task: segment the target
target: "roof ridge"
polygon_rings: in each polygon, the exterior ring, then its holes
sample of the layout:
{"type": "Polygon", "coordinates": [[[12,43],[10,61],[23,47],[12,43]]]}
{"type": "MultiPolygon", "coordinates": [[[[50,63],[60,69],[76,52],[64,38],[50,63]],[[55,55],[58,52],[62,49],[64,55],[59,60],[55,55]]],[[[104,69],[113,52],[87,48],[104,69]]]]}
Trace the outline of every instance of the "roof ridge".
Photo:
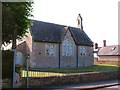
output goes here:
{"type": "MultiPolygon", "coordinates": [[[[49,24],[52,24],[60,26],[68,27],[73,28],[82,30],[83,29],[80,29],[80,28],[67,25],[65,25],[57,23],[48,22],[44,21],[36,20],[31,20],[34,21],[41,22],[49,24]]],[[[84,31],[85,30],[83,30],[83,31],[84,31]]]]}
{"type": "Polygon", "coordinates": [[[61,24],[48,22],[36,20],[32,20],[35,21],[44,23],[51,24],[61,26],[67,27],[67,25],[63,25],[61,24]]]}
{"type": "Polygon", "coordinates": [[[108,45],[104,47],[109,47],[120,46],[120,45],[108,45]]]}

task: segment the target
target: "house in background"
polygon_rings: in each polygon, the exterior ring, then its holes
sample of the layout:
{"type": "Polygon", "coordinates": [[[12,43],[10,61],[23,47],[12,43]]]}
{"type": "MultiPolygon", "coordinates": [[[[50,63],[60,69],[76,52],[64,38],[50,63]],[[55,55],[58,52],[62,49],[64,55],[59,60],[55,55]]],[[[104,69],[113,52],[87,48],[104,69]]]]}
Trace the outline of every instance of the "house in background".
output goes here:
{"type": "Polygon", "coordinates": [[[61,25],[46,22],[38,21],[34,20],[33,26],[31,27],[27,37],[25,41],[25,51],[22,52],[30,55],[29,59],[30,67],[33,68],[73,68],[78,67],[91,66],[94,64],[93,57],[93,43],[91,40],[84,31],[83,29],[82,22],[82,18],[79,13],[78,18],[78,27],[73,27],[61,25]]]}
{"type": "Polygon", "coordinates": [[[94,57],[94,63],[97,64],[107,64],[120,65],[120,55],[119,48],[120,50],[120,45],[114,45],[106,46],[106,40],[103,40],[103,47],[100,48],[96,47],[98,48],[97,57],[94,57]]]}
{"type": "MultiPolygon", "coordinates": [[[[94,47],[94,58],[98,58],[98,53],[99,51],[102,47],[100,47],[99,48],[98,43],[95,43],[93,47],[94,47]]],[[[103,46],[104,48],[106,45],[106,40],[103,40],[103,46]]]]}

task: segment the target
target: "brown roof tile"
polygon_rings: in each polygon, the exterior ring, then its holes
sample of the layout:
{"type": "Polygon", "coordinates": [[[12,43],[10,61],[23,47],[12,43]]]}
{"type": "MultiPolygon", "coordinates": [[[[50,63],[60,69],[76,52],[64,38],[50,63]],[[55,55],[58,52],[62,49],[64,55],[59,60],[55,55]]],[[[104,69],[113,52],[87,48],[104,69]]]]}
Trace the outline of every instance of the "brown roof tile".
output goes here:
{"type": "Polygon", "coordinates": [[[105,55],[103,56],[108,55],[120,55],[120,45],[112,45],[110,46],[103,47],[99,50],[98,55],[98,56],[102,56],[105,55]]]}

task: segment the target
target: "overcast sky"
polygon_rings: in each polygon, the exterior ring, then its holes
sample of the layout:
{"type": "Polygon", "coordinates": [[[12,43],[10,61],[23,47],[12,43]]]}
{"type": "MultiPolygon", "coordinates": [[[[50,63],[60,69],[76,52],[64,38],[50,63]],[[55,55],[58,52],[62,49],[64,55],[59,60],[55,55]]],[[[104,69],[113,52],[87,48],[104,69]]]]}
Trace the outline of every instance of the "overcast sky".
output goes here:
{"type": "Polygon", "coordinates": [[[77,22],[76,20],[79,13],[80,13],[83,19],[83,28],[84,30],[87,34],[92,40],[93,42],[97,42],[99,46],[102,46],[103,39],[107,41],[107,45],[113,45],[118,44],[118,1],[120,0],[34,0],[34,4],[33,9],[34,9],[33,13],[34,17],[33,19],[43,21],[48,22],[65,25],[70,26],[77,27],[77,22]]]}

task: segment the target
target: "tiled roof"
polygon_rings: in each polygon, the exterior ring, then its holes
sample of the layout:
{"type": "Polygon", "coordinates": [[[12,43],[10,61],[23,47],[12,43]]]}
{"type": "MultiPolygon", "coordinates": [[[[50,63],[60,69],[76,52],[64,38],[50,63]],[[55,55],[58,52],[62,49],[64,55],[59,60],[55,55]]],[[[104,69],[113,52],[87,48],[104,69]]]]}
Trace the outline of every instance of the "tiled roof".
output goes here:
{"type": "Polygon", "coordinates": [[[120,55],[120,50],[119,52],[120,48],[120,45],[112,45],[110,46],[103,47],[99,50],[98,54],[99,56],[102,55],[120,55]]]}
{"type": "Polygon", "coordinates": [[[76,43],[76,44],[80,45],[84,45],[91,46],[93,45],[93,42],[91,40],[84,31],[85,30],[80,30],[80,28],[78,28],[70,27],[70,30],[76,43]]]}
{"type": "MultiPolygon", "coordinates": [[[[33,25],[30,30],[34,41],[39,42],[50,42],[61,43],[64,36],[67,31],[65,28],[67,26],[55,24],[46,22],[38,21],[34,20],[33,25]]],[[[93,45],[93,43],[84,31],[79,29],[80,28],[69,27],[69,29],[73,38],[74,39],[76,44],[78,45],[82,45],[91,46],[93,45]]]]}
{"type": "Polygon", "coordinates": [[[49,23],[38,21],[34,21],[33,24],[32,28],[31,26],[31,31],[33,38],[34,41],[39,41],[44,42],[42,41],[46,42],[44,41],[49,42],[54,42],[59,43],[61,41],[61,37],[64,35],[61,35],[65,33],[65,30],[63,30],[65,26],[55,24],[49,23]]]}

